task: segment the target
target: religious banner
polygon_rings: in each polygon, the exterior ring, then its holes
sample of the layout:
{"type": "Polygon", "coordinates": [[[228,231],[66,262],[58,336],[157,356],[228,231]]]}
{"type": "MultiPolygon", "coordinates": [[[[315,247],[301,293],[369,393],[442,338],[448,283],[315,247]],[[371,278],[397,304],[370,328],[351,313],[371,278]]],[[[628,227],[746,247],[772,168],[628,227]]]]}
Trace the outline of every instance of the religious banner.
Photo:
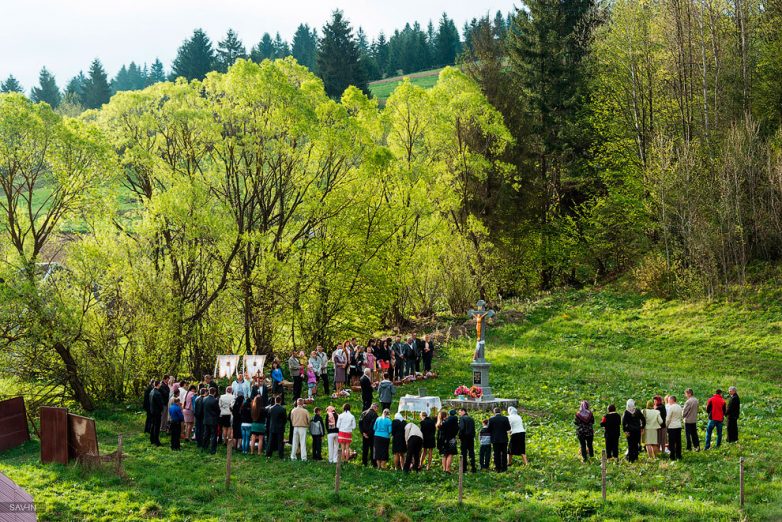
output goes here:
{"type": "Polygon", "coordinates": [[[238,373],[239,355],[218,355],[217,357],[215,369],[214,373],[217,378],[229,378],[238,373]]]}
{"type": "Polygon", "coordinates": [[[259,374],[263,375],[263,370],[265,362],[267,355],[245,355],[243,358],[243,373],[251,378],[259,374]]]}

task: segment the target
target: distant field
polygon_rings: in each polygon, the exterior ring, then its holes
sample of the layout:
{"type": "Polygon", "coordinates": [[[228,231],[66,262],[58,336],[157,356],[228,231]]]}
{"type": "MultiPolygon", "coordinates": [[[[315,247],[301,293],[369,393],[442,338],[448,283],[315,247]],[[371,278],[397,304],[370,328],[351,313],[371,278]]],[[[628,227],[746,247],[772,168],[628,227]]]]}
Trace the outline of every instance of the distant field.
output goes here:
{"type": "Polygon", "coordinates": [[[442,68],[418,72],[405,75],[392,77],[369,83],[370,92],[377,98],[383,101],[389,97],[394,90],[405,78],[409,78],[412,83],[426,89],[433,87],[437,81],[440,72],[442,68]]]}

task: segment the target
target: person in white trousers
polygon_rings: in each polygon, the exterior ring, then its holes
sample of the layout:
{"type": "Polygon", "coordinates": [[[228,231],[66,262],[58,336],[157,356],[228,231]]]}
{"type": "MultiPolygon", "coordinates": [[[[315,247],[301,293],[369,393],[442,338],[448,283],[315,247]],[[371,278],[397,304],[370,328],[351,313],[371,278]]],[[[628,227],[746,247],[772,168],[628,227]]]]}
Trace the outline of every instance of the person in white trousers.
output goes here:
{"type": "Polygon", "coordinates": [[[301,398],[297,400],[296,406],[291,412],[290,416],[293,427],[293,436],[291,454],[291,460],[296,460],[297,450],[300,450],[301,460],[306,462],[307,456],[306,439],[310,421],[310,417],[308,412],[304,407],[304,402],[301,398]]]}
{"type": "Polygon", "coordinates": [[[328,448],[328,461],[331,463],[337,463],[339,453],[338,434],[337,422],[338,418],[334,406],[329,405],[327,408],[326,421],[328,448]]]}

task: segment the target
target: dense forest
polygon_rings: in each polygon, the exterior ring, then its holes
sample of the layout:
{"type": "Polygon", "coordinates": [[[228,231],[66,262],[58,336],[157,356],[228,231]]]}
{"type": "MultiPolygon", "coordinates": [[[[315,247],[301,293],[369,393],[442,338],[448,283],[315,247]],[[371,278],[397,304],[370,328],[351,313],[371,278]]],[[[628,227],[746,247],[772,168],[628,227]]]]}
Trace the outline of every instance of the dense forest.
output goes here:
{"type": "Polygon", "coordinates": [[[267,353],[395,328],[435,314],[463,314],[479,296],[493,304],[564,286],[583,286],[619,276],[660,297],[714,295],[743,284],[779,258],[782,235],[782,81],[782,9],[778,3],[662,0],[567,1],[534,0],[512,15],[475,19],[460,33],[445,15],[437,28],[412,26],[370,44],[338,11],[318,34],[303,25],[291,45],[268,35],[248,53],[232,31],[214,49],[200,30],[180,48],[169,82],[157,62],[148,72],[132,64],[121,72],[129,87],[113,89],[97,60],[86,76],[72,80],[80,97],[63,111],[58,90],[46,70],[29,100],[19,93],[0,94],[1,325],[2,363],[29,382],[46,382],[92,409],[95,400],[124,397],[155,371],[198,374],[211,367],[216,353],[267,353]],[[381,107],[366,92],[366,78],[447,63],[457,59],[459,68],[446,67],[431,90],[404,81],[381,107]],[[393,52],[392,41],[428,51],[393,52]],[[96,107],[79,115],[77,106],[96,107]]]}

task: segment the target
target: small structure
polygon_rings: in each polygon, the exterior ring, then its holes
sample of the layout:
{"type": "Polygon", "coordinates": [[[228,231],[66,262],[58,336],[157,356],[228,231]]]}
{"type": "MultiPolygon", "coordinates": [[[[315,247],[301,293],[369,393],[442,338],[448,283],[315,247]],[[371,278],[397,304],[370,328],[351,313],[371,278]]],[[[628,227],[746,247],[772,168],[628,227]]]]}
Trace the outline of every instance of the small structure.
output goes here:
{"type": "Polygon", "coordinates": [[[29,427],[28,427],[25,403],[23,397],[16,397],[9,399],[0,401],[0,451],[2,451],[16,447],[30,440],[29,427]]]}
{"type": "Polygon", "coordinates": [[[37,519],[33,499],[29,494],[3,474],[0,472],[0,504],[3,508],[0,512],[0,522],[35,522],[37,519]]]}
{"type": "Polygon", "coordinates": [[[53,462],[65,465],[69,460],[68,437],[68,412],[66,408],[54,407],[40,407],[40,414],[41,463],[51,463],[53,462]]]}
{"type": "Polygon", "coordinates": [[[489,380],[489,371],[491,364],[485,359],[485,335],[487,328],[484,320],[495,316],[495,310],[487,310],[485,301],[479,300],[476,304],[476,309],[468,311],[470,315],[476,319],[476,330],[477,336],[476,347],[471,365],[472,373],[472,383],[482,389],[482,397],[477,399],[449,400],[445,401],[449,407],[463,407],[469,410],[490,410],[496,407],[505,408],[518,405],[518,401],[514,399],[508,399],[496,398],[492,391],[489,380]]]}

